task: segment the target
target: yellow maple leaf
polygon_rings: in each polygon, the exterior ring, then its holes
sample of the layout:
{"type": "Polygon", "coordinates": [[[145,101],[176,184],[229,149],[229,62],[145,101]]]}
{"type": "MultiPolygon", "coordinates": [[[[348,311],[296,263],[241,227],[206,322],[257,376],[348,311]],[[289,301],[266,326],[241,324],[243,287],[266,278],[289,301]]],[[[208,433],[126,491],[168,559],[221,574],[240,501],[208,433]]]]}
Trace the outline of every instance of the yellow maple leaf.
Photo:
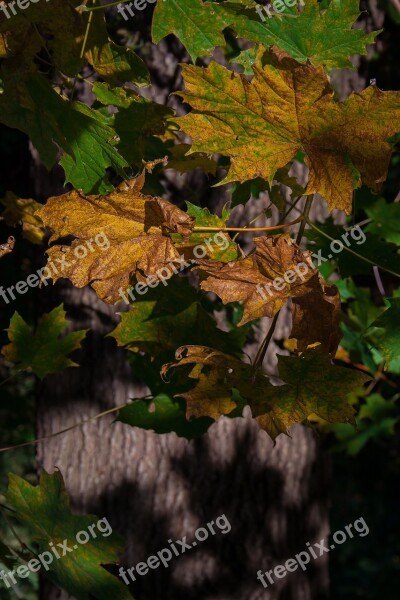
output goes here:
{"type": "Polygon", "coordinates": [[[392,147],[387,140],[398,131],[400,116],[400,92],[383,92],[375,86],[370,86],[359,94],[351,94],[344,103],[333,100],[334,92],[322,67],[299,64],[285,53],[274,48],[268,54],[262,46],[253,67],[254,77],[250,83],[244,74],[235,74],[213,61],[206,69],[188,65],[183,65],[183,74],[186,86],[186,92],[176,92],[194,109],[191,113],[177,120],[182,130],[193,138],[192,152],[222,153],[232,158],[228,177],[222,182],[243,181],[261,177],[272,183],[276,171],[294,159],[299,150],[304,151],[306,163],[310,170],[306,194],[320,193],[330,206],[351,213],[353,189],[362,182],[378,191],[387,174],[392,147]]]}
{"type": "Polygon", "coordinates": [[[144,282],[147,276],[156,275],[158,270],[169,263],[178,261],[179,254],[167,233],[172,232],[190,236],[194,220],[184,212],[164,199],[143,195],[141,191],[144,181],[144,175],[134,179],[121,183],[117,189],[106,196],[93,195],[86,196],[78,191],[73,191],[58,197],[53,197],[36,213],[43,221],[45,225],[54,231],[49,242],[68,236],[77,238],[69,245],[54,245],[47,251],[51,265],[59,265],[58,273],[53,275],[49,266],[50,277],[55,281],[62,277],[68,278],[79,288],[91,283],[98,296],[106,302],[112,303],[119,300],[119,292],[121,288],[125,291],[133,274],[139,282],[144,282]]]}

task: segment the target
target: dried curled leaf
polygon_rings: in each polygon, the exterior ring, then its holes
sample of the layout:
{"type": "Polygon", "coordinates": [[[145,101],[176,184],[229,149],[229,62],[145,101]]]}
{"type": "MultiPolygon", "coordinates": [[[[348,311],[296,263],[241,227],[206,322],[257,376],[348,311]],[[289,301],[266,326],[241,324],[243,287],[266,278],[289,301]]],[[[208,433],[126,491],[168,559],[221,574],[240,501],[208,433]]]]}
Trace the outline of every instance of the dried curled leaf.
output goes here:
{"type": "Polygon", "coordinates": [[[62,273],[48,276],[55,281],[61,277],[69,278],[75,286],[80,287],[91,284],[100,298],[109,303],[119,300],[119,289],[127,290],[132,274],[139,281],[145,282],[146,276],[154,275],[164,266],[179,259],[179,254],[168,235],[170,231],[186,236],[190,235],[194,220],[184,212],[162,198],[143,195],[141,191],[145,178],[142,176],[120,184],[117,189],[106,196],[86,196],[76,190],[58,197],[50,198],[45,206],[37,212],[47,227],[55,231],[49,241],[54,241],[69,235],[76,238],[70,246],[62,245],[55,245],[48,250],[49,262],[63,265],[62,273]],[[101,245],[96,242],[98,236],[103,236],[101,245]],[[86,248],[86,253],[77,249],[80,247],[86,248]]]}
{"type": "Polygon", "coordinates": [[[250,84],[245,75],[237,75],[213,61],[206,69],[188,65],[182,67],[187,91],[177,93],[194,108],[191,113],[177,120],[181,127],[193,140],[192,152],[223,153],[231,158],[230,170],[224,182],[241,181],[262,177],[271,183],[277,170],[293,160],[299,150],[303,149],[306,163],[310,170],[306,194],[320,193],[332,208],[338,208],[351,213],[353,189],[362,182],[377,192],[387,174],[392,148],[387,139],[397,132],[400,115],[400,92],[383,92],[375,86],[370,86],[359,94],[351,94],[346,101],[340,103],[333,100],[333,90],[322,67],[316,68],[308,64],[302,66],[282,51],[275,49],[267,55],[261,47],[257,62],[253,65],[254,77],[250,84]]]}
{"type": "Polygon", "coordinates": [[[272,317],[281,308],[288,298],[306,294],[318,285],[318,271],[312,267],[308,253],[302,251],[288,235],[269,237],[262,237],[254,240],[256,247],[255,252],[246,258],[226,264],[221,262],[205,260],[198,260],[198,267],[201,283],[201,289],[217,294],[225,304],[234,301],[241,301],[244,305],[244,313],[240,325],[264,316],[272,317]]]}
{"type": "Polygon", "coordinates": [[[12,252],[15,244],[15,238],[12,236],[10,236],[5,244],[0,244],[0,258],[5,255],[12,252]]]}

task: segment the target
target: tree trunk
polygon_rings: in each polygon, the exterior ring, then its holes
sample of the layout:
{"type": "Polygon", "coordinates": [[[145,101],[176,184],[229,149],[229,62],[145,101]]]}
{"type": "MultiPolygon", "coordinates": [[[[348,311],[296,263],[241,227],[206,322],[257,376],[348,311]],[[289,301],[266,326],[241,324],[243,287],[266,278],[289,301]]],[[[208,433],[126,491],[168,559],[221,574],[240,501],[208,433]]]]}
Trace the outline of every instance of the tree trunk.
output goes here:
{"type": "MultiPolygon", "coordinates": [[[[300,426],[293,428],[292,438],[280,436],[275,447],[269,437],[248,417],[241,419],[220,419],[202,439],[190,442],[171,434],[162,436],[118,423],[112,425],[112,417],[106,417],[40,444],[37,463],[51,472],[56,466],[62,471],[75,510],[108,517],[113,527],[124,535],[129,544],[123,563],[127,568],[134,565],[166,546],[168,539],[177,540],[187,535],[189,542],[195,530],[225,513],[232,527],[230,534],[214,536],[184,556],[176,558],[167,570],[163,567],[139,579],[132,589],[136,600],[225,599],[291,598],[298,600],[327,597],[327,563],[322,558],[314,563],[307,572],[293,573],[266,591],[255,577],[258,570],[267,571],[302,550],[306,542],[319,541],[328,534],[327,497],[328,471],[315,434],[300,426]]],[[[81,354],[82,367],[46,378],[39,397],[38,436],[48,435],[133,397],[136,392],[122,351],[116,348],[112,339],[103,340],[103,335],[114,327],[115,319],[111,311],[90,290],[78,291],[68,287],[64,289],[65,303],[69,313],[74,316],[74,328],[91,327],[94,331],[81,354]]],[[[44,583],[41,595],[43,600],[69,597],[44,583]]]]}

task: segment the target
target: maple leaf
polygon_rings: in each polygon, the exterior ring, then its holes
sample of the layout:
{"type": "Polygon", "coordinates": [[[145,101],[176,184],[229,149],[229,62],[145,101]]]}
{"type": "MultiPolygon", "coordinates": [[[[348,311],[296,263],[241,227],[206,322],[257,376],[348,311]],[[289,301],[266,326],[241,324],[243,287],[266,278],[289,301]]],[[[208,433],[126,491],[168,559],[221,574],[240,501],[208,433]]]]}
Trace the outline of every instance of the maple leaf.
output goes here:
{"type": "Polygon", "coordinates": [[[176,351],[176,361],[162,366],[161,375],[167,379],[170,370],[190,365],[189,378],[197,381],[195,387],[186,392],[181,392],[177,395],[185,398],[187,405],[187,416],[209,416],[215,419],[232,412],[236,405],[233,399],[233,392],[236,388],[250,406],[257,422],[274,439],[281,433],[286,433],[297,422],[301,422],[315,414],[329,422],[354,421],[354,410],[346,397],[349,393],[361,387],[369,378],[361,372],[332,365],[330,359],[318,350],[310,350],[300,357],[278,356],[279,377],[286,383],[275,387],[260,371],[255,374],[251,366],[209,347],[199,346],[183,346],[176,351]]]}
{"type": "Polygon", "coordinates": [[[373,234],[382,238],[389,242],[393,243],[400,247],[400,205],[398,202],[389,204],[382,198],[380,198],[371,206],[365,208],[365,211],[371,221],[365,229],[366,232],[373,234]]]}
{"type": "Polygon", "coordinates": [[[160,282],[158,287],[148,291],[145,299],[135,299],[128,312],[120,313],[121,321],[113,331],[108,335],[115,338],[118,344],[134,352],[144,351],[150,353],[154,356],[167,350],[174,350],[179,346],[191,343],[199,344],[210,343],[218,350],[231,354],[240,355],[248,331],[236,328],[229,332],[223,331],[216,326],[216,322],[204,309],[200,303],[200,295],[188,282],[186,278],[176,277],[168,282],[168,292],[160,282]]]}
{"type": "Polygon", "coordinates": [[[120,300],[119,290],[127,291],[132,274],[141,282],[145,282],[147,276],[156,276],[159,269],[171,262],[178,262],[179,254],[168,235],[168,231],[189,235],[193,224],[193,219],[181,210],[162,198],[143,195],[141,191],[144,183],[144,175],[126,182],[122,182],[115,191],[105,196],[86,196],[77,191],[73,191],[58,197],[50,198],[45,206],[36,212],[45,225],[54,231],[50,241],[71,235],[76,238],[70,246],[60,245],[52,246],[47,252],[50,261],[64,266],[62,272],[50,277],[56,282],[60,277],[69,278],[75,286],[80,287],[91,284],[100,298],[110,303],[120,300]],[[88,239],[93,247],[81,259],[76,252],[77,247],[85,244],[88,239]],[[109,247],[92,243],[100,234],[109,242],[109,247]]]}
{"type": "Polygon", "coordinates": [[[196,168],[201,168],[205,173],[209,173],[215,176],[217,171],[217,163],[206,155],[199,153],[193,153],[187,156],[185,155],[190,149],[190,144],[178,144],[170,148],[169,151],[171,156],[168,160],[168,162],[164,168],[167,169],[173,169],[183,173],[188,172],[196,168]]]}
{"type": "Polygon", "coordinates": [[[174,113],[171,109],[140,96],[132,90],[121,88],[110,88],[107,84],[96,82],[93,86],[92,90],[101,104],[114,106],[119,110],[110,118],[109,125],[113,127],[119,139],[116,146],[121,155],[130,163],[142,167],[142,159],[155,158],[165,155],[165,148],[160,139],[155,137],[164,134],[167,126],[166,118],[174,113]]]}
{"type": "Polygon", "coordinates": [[[39,318],[36,328],[31,328],[16,311],[10,321],[10,326],[7,331],[11,343],[3,347],[1,352],[5,359],[13,363],[18,372],[30,368],[41,380],[49,373],[58,372],[68,367],[76,366],[78,365],[66,356],[79,347],[86,334],[87,330],[76,331],[60,337],[69,322],[65,317],[66,313],[61,305],[39,318]]]}
{"type": "Polygon", "coordinates": [[[104,181],[106,168],[112,167],[122,176],[124,176],[123,168],[129,166],[125,159],[118,153],[115,147],[117,140],[115,132],[107,124],[107,120],[100,113],[79,102],[71,102],[61,97],[51,86],[50,82],[40,75],[30,73],[24,78],[16,76],[15,81],[9,80],[4,93],[0,95],[0,121],[10,127],[16,128],[27,134],[38,151],[43,162],[49,170],[54,164],[61,148],[64,153],[60,162],[66,173],[66,179],[79,189],[89,192],[93,190],[101,192],[109,191],[113,187],[104,181]]]}
{"type": "Polygon", "coordinates": [[[46,55],[60,71],[72,76],[79,72],[85,62],[80,53],[84,37],[87,19],[83,18],[75,9],[76,0],[52,0],[40,4],[32,3],[22,11],[18,9],[16,16],[9,8],[10,19],[6,19],[3,13],[0,23],[0,32],[4,32],[4,56],[7,60],[7,70],[11,67],[23,70],[36,71],[37,67],[34,58],[42,48],[46,48],[46,55]]]}
{"type": "Polygon", "coordinates": [[[221,46],[225,44],[225,39],[221,32],[227,25],[224,15],[217,12],[216,4],[210,3],[204,3],[200,0],[165,0],[157,3],[154,11],[152,25],[152,39],[156,43],[169,34],[174,33],[182,42],[194,61],[199,56],[203,56],[211,53],[215,46],[221,46]]]}
{"type": "MultiPolygon", "coordinates": [[[[231,25],[240,36],[254,42],[269,46],[275,45],[299,62],[304,63],[308,62],[315,66],[323,65],[328,71],[335,68],[355,68],[348,57],[357,54],[361,55],[366,54],[366,45],[372,44],[381,30],[367,34],[361,29],[352,29],[352,25],[360,15],[359,0],[332,0],[327,9],[321,11],[319,0],[305,0],[301,3],[303,7],[300,15],[296,7],[290,8],[286,7],[284,13],[268,18],[263,23],[258,16],[252,16],[252,11],[240,9],[230,2],[226,4],[226,12],[234,10],[238,16],[231,25]]],[[[235,58],[232,62],[239,62],[248,68],[255,51],[251,49],[245,52],[243,58],[240,62],[235,58]]],[[[251,5],[250,1],[245,3],[251,5]]]]}
{"type": "Polygon", "coordinates": [[[19,198],[11,192],[7,192],[5,197],[0,201],[6,208],[1,214],[0,218],[5,220],[7,225],[13,227],[22,224],[22,228],[24,237],[34,244],[42,244],[44,236],[44,229],[41,221],[34,213],[42,206],[33,199],[25,199],[19,198]]]}
{"type": "Polygon", "coordinates": [[[232,389],[240,374],[245,373],[248,366],[236,359],[215,349],[204,346],[187,345],[177,349],[175,354],[176,362],[166,363],[161,370],[161,376],[167,381],[169,370],[191,364],[191,369],[188,374],[188,378],[196,380],[196,386],[186,392],[180,392],[177,396],[183,397],[186,401],[186,418],[208,416],[215,420],[233,411],[237,406],[232,397],[232,389]],[[207,371],[202,372],[205,366],[207,371]]]}
{"type": "Polygon", "coordinates": [[[106,570],[102,565],[118,563],[118,556],[124,549],[123,539],[114,532],[105,531],[106,536],[101,534],[98,525],[100,521],[95,515],[78,516],[71,513],[69,500],[62,476],[58,471],[52,474],[42,471],[38,485],[34,486],[14,474],[9,474],[9,485],[6,496],[7,504],[13,511],[13,516],[26,527],[42,552],[48,552],[50,542],[57,550],[57,544],[62,545],[67,539],[67,547],[72,550],[60,552],[60,557],[48,565],[48,577],[78,600],[87,600],[91,597],[101,600],[116,598],[123,600],[133,600],[125,584],[106,570]],[[88,543],[75,543],[83,537],[76,538],[82,532],[87,532],[89,538],[88,543]],[[89,535],[90,528],[97,525],[98,532],[94,527],[95,535],[89,535]]]}
{"type": "Polygon", "coordinates": [[[120,46],[116,44],[109,39],[104,17],[101,11],[94,11],[90,25],[89,33],[85,45],[85,57],[94,68],[102,79],[115,86],[118,82],[134,82],[136,86],[150,85],[150,80],[149,73],[145,64],[139,56],[129,48],[120,46]]]}
{"type": "Polygon", "coordinates": [[[322,67],[316,68],[310,65],[300,65],[286,54],[275,49],[267,55],[261,47],[258,62],[253,65],[254,77],[250,83],[244,75],[237,75],[213,61],[206,69],[186,65],[182,66],[187,91],[177,93],[193,107],[193,112],[176,120],[193,141],[192,152],[222,153],[231,157],[231,164],[228,176],[223,182],[240,181],[261,177],[272,183],[276,171],[294,158],[300,149],[304,151],[306,163],[310,170],[306,194],[320,193],[328,203],[329,207],[351,212],[353,188],[361,181],[377,192],[387,174],[392,148],[387,139],[397,132],[400,115],[400,92],[383,92],[374,86],[369,87],[359,94],[352,93],[345,102],[334,102],[333,90],[322,67]]]}
{"type": "Polygon", "coordinates": [[[88,17],[75,10],[80,0],[51,0],[51,2],[39,4],[32,3],[14,16],[9,8],[12,18],[5,20],[0,19],[0,32],[5,32],[3,54],[7,61],[7,71],[12,67],[22,71],[37,71],[37,63],[35,59],[42,49],[46,53],[46,61],[51,61],[52,66],[63,73],[74,76],[81,70],[87,60],[97,71],[100,77],[111,83],[130,81],[140,86],[150,84],[149,74],[144,63],[131,49],[119,46],[109,39],[104,15],[99,11],[92,12],[88,34],[85,38],[88,17]],[[85,39],[84,53],[81,53],[85,39]]]}
{"type": "Polygon", "coordinates": [[[194,61],[199,57],[211,54],[215,46],[225,45],[225,39],[221,32],[229,26],[241,37],[268,46],[276,45],[301,63],[308,61],[315,65],[323,65],[328,69],[347,67],[354,68],[348,57],[355,54],[366,54],[366,45],[373,43],[378,31],[367,34],[359,29],[350,29],[359,16],[359,0],[333,0],[325,11],[321,11],[318,0],[309,0],[299,3],[304,7],[301,14],[296,7],[285,6],[285,12],[267,17],[262,22],[260,5],[252,0],[219,2],[204,2],[200,0],[165,0],[156,4],[153,17],[152,30],[153,41],[157,43],[168,34],[173,33],[180,39],[194,61]]]}
{"type": "Polygon", "coordinates": [[[5,244],[0,244],[0,258],[7,254],[11,253],[13,251],[15,243],[15,238],[12,236],[10,236],[5,244]]]}
{"type": "Polygon", "coordinates": [[[290,297],[303,295],[315,288],[315,278],[318,282],[318,272],[311,266],[308,253],[303,253],[289,236],[257,237],[254,241],[256,247],[254,253],[247,257],[227,264],[215,261],[199,260],[196,268],[199,272],[202,290],[216,293],[225,304],[236,301],[244,303],[244,313],[239,325],[243,325],[249,321],[266,316],[270,317],[274,316],[290,297]]]}

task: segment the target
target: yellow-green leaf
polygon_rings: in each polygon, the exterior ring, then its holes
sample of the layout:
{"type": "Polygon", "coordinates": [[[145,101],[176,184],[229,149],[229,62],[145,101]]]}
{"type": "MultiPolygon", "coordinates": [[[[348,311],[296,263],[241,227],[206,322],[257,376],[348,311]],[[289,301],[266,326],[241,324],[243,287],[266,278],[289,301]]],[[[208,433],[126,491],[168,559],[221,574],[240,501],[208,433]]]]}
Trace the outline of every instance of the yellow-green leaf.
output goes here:
{"type": "Polygon", "coordinates": [[[400,118],[400,92],[383,92],[375,86],[368,87],[361,94],[351,94],[347,100],[341,103],[334,101],[332,88],[322,68],[299,64],[283,52],[265,53],[261,49],[257,63],[253,65],[254,77],[250,83],[244,75],[236,75],[213,61],[206,69],[187,65],[182,68],[187,91],[178,93],[194,108],[191,113],[177,120],[183,130],[193,138],[192,152],[222,153],[231,157],[231,164],[228,176],[223,182],[240,181],[261,177],[272,183],[276,171],[294,158],[300,149],[304,151],[306,163],[310,170],[306,194],[320,193],[331,207],[351,212],[354,183],[354,174],[359,174],[357,184],[361,182],[378,191],[386,176],[392,151],[388,138],[397,132],[400,118]]]}

